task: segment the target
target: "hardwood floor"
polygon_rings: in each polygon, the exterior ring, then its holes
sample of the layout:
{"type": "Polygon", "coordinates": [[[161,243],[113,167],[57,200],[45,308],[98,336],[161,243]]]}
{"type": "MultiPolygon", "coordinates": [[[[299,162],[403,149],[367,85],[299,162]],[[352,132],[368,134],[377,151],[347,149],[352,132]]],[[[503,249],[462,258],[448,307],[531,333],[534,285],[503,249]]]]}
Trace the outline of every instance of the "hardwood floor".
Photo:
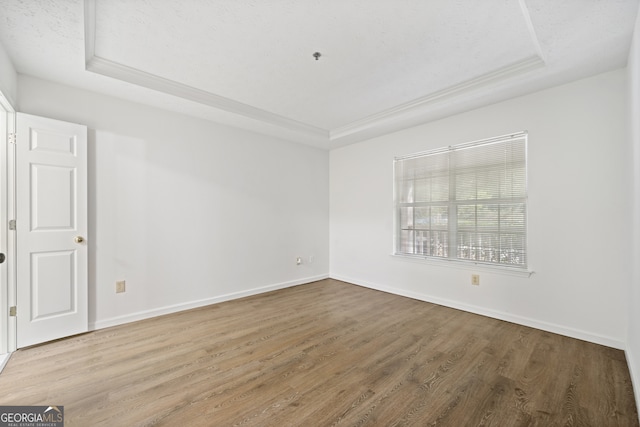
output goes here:
{"type": "Polygon", "coordinates": [[[622,351],[476,315],[331,280],[323,281],[106,329],[14,352],[0,379],[0,405],[64,405],[66,426],[238,426],[408,426],[638,426],[638,416],[626,361],[622,351]]]}

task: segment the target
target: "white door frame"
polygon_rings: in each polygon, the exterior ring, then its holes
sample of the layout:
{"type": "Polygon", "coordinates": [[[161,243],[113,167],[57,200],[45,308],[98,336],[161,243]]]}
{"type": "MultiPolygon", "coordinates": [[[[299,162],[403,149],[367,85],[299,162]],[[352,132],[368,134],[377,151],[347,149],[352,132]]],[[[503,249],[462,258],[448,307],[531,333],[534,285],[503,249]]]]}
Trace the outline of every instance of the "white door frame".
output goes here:
{"type": "Polygon", "coordinates": [[[5,263],[0,266],[0,372],[8,358],[1,357],[16,350],[17,335],[16,318],[9,316],[9,307],[16,305],[17,286],[16,279],[16,238],[15,233],[9,231],[8,224],[10,219],[15,219],[15,145],[9,142],[9,134],[15,134],[15,110],[6,97],[0,91],[0,169],[1,173],[0,178],[0,252],[5,253],[6,257],[5,263]]]}

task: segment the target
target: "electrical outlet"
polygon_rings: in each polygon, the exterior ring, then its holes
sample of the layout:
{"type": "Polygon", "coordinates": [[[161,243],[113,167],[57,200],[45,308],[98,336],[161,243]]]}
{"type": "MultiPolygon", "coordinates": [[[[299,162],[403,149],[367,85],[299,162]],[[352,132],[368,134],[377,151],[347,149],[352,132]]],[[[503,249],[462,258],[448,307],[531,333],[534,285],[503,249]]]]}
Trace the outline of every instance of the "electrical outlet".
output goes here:
{"type": "Polygon", "coordinates": [[[471,279],[471,284],[475,286],[479,286],[480,282],[480,276],[477,274],[472,274],[471,279]]]}
{"type": "Polygon", "coordinates": [[[126,290],[126,283],[123,279],[123,281],[116,281],[116,293],[124,293],[126,290]]]}
{"type": "Polygon", "coordinates": [[[314,255],[310,255],[309,258],[309,263],[312,264],[314,262],[315,258],[315,256],[314,255]]]}
{"type": "Polygon", "coordinates": [[[297,265],[301,265],[303,262],[302,257],[297,257],[296,259],[296,263],[297,265]]]}

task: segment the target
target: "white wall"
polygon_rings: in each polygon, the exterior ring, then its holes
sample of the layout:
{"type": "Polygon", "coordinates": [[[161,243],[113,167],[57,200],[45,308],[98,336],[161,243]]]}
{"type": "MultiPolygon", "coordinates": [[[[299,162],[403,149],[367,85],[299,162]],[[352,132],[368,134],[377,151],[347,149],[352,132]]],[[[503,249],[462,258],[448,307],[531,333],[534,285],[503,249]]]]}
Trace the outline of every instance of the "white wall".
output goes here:
{"type": "Polygon", "coordinates": [[[311,281],[328,276],[328,152],[283,141],[81,90],[55,84],[30,77],[19,76],[19,111],[84,124],[89,127],[90,323],[97,328],[262,291],[311,281]],[[126,280],[128,290],[123,294],[115,294],[115,280],[126,280]],[[305,256],[305,264],[296,267],[295,257],[305,256]]]}
{"type": "Polygon", "coordinates": [[[640,408],[640,13],[636,20],[635,31],[628,62],[629,97],[630,138],[632,149],[633,172],[634,170],[632,192],[633,208],[632,212],[633,224],[633,260],[632,279],[630,283],[628,300],[629,320],[626,354],[634,385],[637,407],[640,408]]]}
{"type": "Polygon", "coordinates": [[[17,98],[17,73],[3,45],[0,42],[0,91],[2,94],[14,108],[17,98]]]}
{"type": "Polygon", "coordinates": [[[628,285],[630,278],[630,242],[629,231],[631,206],[628,201],[630,168],[627,152],[626,109],[626,72],[619,70],[497,104],[332,151],[330,155],[330,276],[351,282],[516,322],[624,349],[626,338],[628,285]],[[392,257],[393,215],[393,188],[392,161],[397,156],[496,136],[523,130],[529,130],[529,247],[531,268],[536,272],[531,278],[503,274],[490,270],[456,268],[392,257]],[[479,287],[470,286],[470,276],[473,271],[480,271],[481,283],[479,287]]]}

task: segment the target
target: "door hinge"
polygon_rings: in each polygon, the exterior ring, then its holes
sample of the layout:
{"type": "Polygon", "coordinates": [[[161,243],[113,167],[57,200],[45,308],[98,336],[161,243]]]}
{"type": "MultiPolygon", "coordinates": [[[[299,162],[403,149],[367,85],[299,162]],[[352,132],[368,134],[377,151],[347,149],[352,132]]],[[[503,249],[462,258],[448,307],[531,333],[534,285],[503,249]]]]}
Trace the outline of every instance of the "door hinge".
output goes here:
{"type": "Polygon", "coordinates": [[[11,306],[9,309],[9,316],[12,317],[16,317],[17,315],[17,307],[15,306],[11,306]]]}
{"type": "Polygon", "coordinates": [[[16,143],[16,137],[17,139],[16,133],[8,133],[9,143],[14,144],[16,143]]]}
{"type": "Polygon", "coordinates": [[[9,230],[16,230],[16,220],[10,220],[9,223],[9,230]]]}

